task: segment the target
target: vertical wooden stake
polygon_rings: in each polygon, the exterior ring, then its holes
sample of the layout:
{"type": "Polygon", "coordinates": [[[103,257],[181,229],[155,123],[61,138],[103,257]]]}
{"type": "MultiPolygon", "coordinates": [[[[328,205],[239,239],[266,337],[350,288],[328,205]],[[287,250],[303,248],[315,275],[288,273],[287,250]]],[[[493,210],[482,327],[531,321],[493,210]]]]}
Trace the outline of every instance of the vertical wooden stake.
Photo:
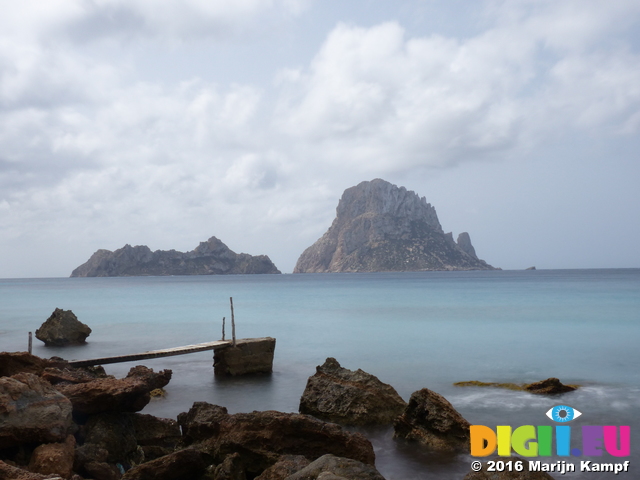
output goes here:
{"type": "Polygon", "coordinates": [[[232,344],[235,348],[236,344],[235,321],[234,316],[233,300],[230,296],[231,317],[232,329],[232,344]]]}
{"type": "Polygon", "coordinates": [[[227,317],[223,317],[222,324],[222,339],[224,342],[225,338],[225,318],[227,317]]]}
{"type": "Polygon", "coordinates": [[[32,352],[32,332],[29,332],[28,335],[28,353],[31,354],[32,352]]]}

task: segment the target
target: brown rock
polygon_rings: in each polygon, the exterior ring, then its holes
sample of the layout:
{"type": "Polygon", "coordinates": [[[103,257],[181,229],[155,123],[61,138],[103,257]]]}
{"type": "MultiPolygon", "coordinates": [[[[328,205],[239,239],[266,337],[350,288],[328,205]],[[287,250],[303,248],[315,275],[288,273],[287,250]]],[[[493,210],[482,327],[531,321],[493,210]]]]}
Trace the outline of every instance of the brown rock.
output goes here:
{"type": "Polygon", "coordinates": [[[286,477],[286,480],[340,480],[344,479],[353,480],[385,480],[373,465],[369,465],[349,458],[343,458],[328,454],[319,458],[298,472],[286,477]]]}
{"type": "Polygon", "coordinates": [[[96,379],[109,378],[116,378],[107,374],[102,366],[76,367],[70,367],[67,365],[62,367],[51,367],[45,368],[43,372],[39,375],[53,385],[64,384],[70,384],[87,383],[96,379]]]}
{"type": "Polygon", "coordinates": [[[453,407],[443,396],[425,388],[412,394],[408,405],[404,412],[394,423],[394,438],[403,438],[413,441],[417,441],[433,449],[445,452],[468,449],[470,439],[469,424],[453,407]]]}
{"type": "Polygon", "coordinates": [[[79,434],[80,441],[86,444],[94,445],[109,452],[105,460],[109,463],[114,464],[118,463],[125,464],[130,464],[144,460],[138,451],[138,447],[134,433],[134,428],[129,415],[121,413],[101,413],[89,417],[87,423],[81,427],[79,434]]]}
{"type": "Polygon", "coordinates": [[[227,415],[225,408],[212,406],[202,402],[196,402],[190,411],[179,415],[178,422],[185,433],[185,440],[195,442],[212,454],[216,462],[220,463],[227,455],[236,452],[240,453],[247,476],[256,475],[275,463],[283,454],[303,455],[310,459],[315,459],[327,453],[355,459],[370,464],[374,463],[375,457],[371,443],[361,434],[344,431],[341,427],[335,424],[323,422],[307,415],[284,413],[273,411],[242,413],[227,415]]]}
{"type": "Polygon", "coordinates": [[[52,314],[41,326],[35,333],[36,338],[44,342],[46,346],[62,346],[85,343],[86,339],[91,334],[91,329],[85,324],[79,321],[76,316],[71,310],[64,310],[56,308],[52,314]]]}
{"type": "Polygon", "coordinates": [[[51,474],[56,474],[66,479],[71,478],[74,461],[74,448],[76,443],[73,435],[68,435],[64,443],[57,443],[43,444],[39,446],[33,451],[29,464],[29,469],[34,472],[46,475],[51,474]]]}
{"type": "Polygon", "coordinates": [[[562,384],[559,379],[553,377],[542,381],[529,384],[524,386],[524,390],[537,394],[545,394],[549,395],[558,394],[564,393],[576,390],[576,387],[562,384]]]}
{"type": "Polygon", "coordinates": [[[171,370],[166,370],[156,373],[144,366],[138,366],[131,369],[127,377],[123,379],[107,378],[96,379],[85,383],[73,384],[56,384],[56,389],[70,399],[73,406],[73,412],[77,415],[90,415],[105,412],[134,412],[142,410],[150,401],[150,391],[157,388],[161,388],[168,384],[172,374],[171,370]]]}
{"type": "Polygon", "coordinates": [[[255,480],[283,480],[295,473],[301,470],[305,467],[310,464],[310,460],[301,455],[282,455],[275,464],[263,471],[255,480]]]}
{"type": "Polygon", "coordinates": [[[0,449],[28,443],[40,443],[64,441],[72,425],[71,410],[71,404],[68,399],[55,390],[49,383],[30,373],[20,373],[11,377],[0,377],[0,449]]]}
{"type": "Polygon", "coordinates": [[[196,479],[204,473],[207,465],[211,463],[207,455],[197,450],[191,449],[184,449],[134,467],[125,473],[121,480],[191,480],[196,479]]]}
{"type": "Polygon", "coordinates": [[[321,419],[342,424],[355,425],[365,425],[386,424],[390,423],[403,412],[406,404],[393,387],[382,382],[376,377],[360,369],[353,371],[344,368],[333,358],[327,358],[324,364],[316,368],[316,374],[309,378],[301,399],[299,409],[300,413],[309,414],[321,419]]]}
{"type": "Polygon", "coordinates": [[[52,361],[47,360],[28,353],[29,352],[0,352],[0,377],[11,376],[20,373],[31,373],[36,375],[40,375],[46,367],[50,366],[52,361]]]}
{"type": "Polygon", "coordinates": [[[232,453],[234,454],[227,455],[222,463],[215,467],[213,474],[213,480],[246,480],[246,476],[240,455],[237,453],[232,453]]]}
{"type": "Polygon", "coordinates": [[[60,479],[60,477],[56,475],[44,475],[32,472],[13,466],[7,464],[0,459],[0,479],[5,480],[33,480],[60,479]]]}

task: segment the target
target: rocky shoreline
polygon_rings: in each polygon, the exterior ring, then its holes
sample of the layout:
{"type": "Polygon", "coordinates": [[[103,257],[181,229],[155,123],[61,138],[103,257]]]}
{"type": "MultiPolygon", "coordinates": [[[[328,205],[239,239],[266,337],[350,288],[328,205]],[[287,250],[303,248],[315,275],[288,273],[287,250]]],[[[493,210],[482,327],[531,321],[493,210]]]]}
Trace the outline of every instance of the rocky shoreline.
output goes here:
{"type": "MultiPolygon", "coordinates": [[[[33,480],[49,479],[142,480],[385,480],[375,467],[375,454],[371,442],[362,434],[345,429],[341,425],[393,424],[396,438],[416,442],[428,450],[444,453],[465,452],[469,444],[469,423],[440,395],[425,388],[414,393],[407,404],[390,385],[361,370],[352,371],[342,367],[331,357],[310,377],[300,402],[300,414],[269,411],[229,414],[225,407],[198,401],[174,420],[138,413],[150,402],[151,392],[167,385],[173,375],[169,369],[157,372],[143,366],[133,367],[125,378],[118,379],[105,373],[102,367],[74,368],[60,358],[43,359],[25,352],[12,353],[2,352],[0,356],[0,479],[33,480]]],[[[518,479],[552,479],[547,474],[520,472],[518,479]]],[[[479,477],[471,472],[464,479],[483,478],[497,480],[516,478],[504,475],[479,477]]]]}

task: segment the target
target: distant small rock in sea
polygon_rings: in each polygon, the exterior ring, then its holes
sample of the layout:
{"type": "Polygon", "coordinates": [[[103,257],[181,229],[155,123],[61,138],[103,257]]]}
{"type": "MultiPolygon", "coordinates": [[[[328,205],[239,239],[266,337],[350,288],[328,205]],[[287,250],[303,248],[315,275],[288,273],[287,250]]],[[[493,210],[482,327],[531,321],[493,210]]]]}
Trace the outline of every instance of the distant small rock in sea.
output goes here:
{"type": "Polygon", "coordinates": [[[344,191],[336,210],[337,215],[327,232],[301,254],[293,273],[354,272],[455,270],[495,270],[492,266],[477,257],[468,233],[462,232],[454,242],[452,233],[444,233],[434,208],[415,193],[381,179],[363,182],[344,191]]]}
{"type": "Polygon", "coordinates": [[[92,330],[89,326],[79,321],[75,314],[70,310],[64,310],[56,308],[50,317],[35,332],[36,338],[44,342],[46,346],[61,346],[81,344],[85,343],[86,339],[90,334],[92,330]]]}
{"type": "Polygon", "coordinates": [[[536,270],[536,267],[535,266],[531,266],[531,267],[524,269],[527,270],[536,270]]]}
{"type": "Polygon", "coordinates": [[[87,262],[73,270],[70,277],[98,277],[143,276],[192,275],[249,274],[277,274],[281,273],[266,255],[253,256],[245,253],[238,254],[229,249],[225,244],[214,236],[205,242],[201,242],[193,251],[184,253],[174,250],[165,251],[159,250],[152,252],[146,245],[133,247],[128,244],[115,251],[111,251],[102,249],[95,252],[87,262]]]}

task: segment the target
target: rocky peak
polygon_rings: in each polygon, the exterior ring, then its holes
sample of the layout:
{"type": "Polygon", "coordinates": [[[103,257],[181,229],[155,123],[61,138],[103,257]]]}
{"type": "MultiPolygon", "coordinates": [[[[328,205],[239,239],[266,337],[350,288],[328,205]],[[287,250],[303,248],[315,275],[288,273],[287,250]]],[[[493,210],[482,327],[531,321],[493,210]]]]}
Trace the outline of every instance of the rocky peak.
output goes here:
{"type": "Polygon", "coordinates": [[[374,179],[345,190],[336,210],[337,215],[328,231],[317,241],[303,252],[296,265],[293,273],[449,270],[494,269],[489,265],[477,258],[467,233],[462,233],[456,244],[451,233],[444,234],[434,207],[414,192],[394,185],[381,179],[374,179]]]}
{"type": "Polygon", "coordinates": [[[345,190],[337,208],[337,220],[345,218],[354,218],[364,215],[388,215],[402,218],[408,221],[419,221],[424,222],[436,230],[443,232],[435,210],[427,201],[425,197],[421,197],[412,191],[408,191],[405,187],[399,187],[381,179],[375,179],[371,181],[366,181],[345,190]]]}

